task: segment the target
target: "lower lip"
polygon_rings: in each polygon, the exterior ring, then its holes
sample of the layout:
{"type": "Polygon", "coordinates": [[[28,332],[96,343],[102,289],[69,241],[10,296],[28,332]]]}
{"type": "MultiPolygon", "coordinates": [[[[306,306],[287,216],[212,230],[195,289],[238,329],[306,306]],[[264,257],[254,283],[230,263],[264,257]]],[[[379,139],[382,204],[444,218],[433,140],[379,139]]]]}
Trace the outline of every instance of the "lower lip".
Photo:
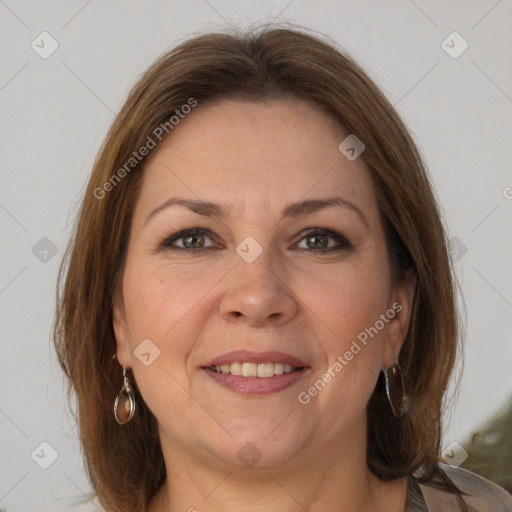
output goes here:
{"type": "Polygon", "coordinates": [[[231,390],[244,395],[266,395],[279,392],[291,386],[305,375],[309,368],[303,368],[287,374],[275,375],[271,377],[264,378],[258,377],[246,377],[216,372],[206,368],[201,369],[211,378],[219,384],[231,390]]]}

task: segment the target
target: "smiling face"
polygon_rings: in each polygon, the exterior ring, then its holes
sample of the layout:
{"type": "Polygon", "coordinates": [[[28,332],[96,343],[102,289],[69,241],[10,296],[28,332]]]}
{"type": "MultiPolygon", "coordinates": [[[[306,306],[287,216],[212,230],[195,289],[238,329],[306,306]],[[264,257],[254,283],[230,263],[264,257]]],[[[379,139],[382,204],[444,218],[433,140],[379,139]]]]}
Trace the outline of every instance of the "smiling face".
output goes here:
{"type": "Polygon", "coordinates": [[[113,307],[118,361],[132,370],[141,394],[158,421],[164,454],[188,457],[208,463],[243,465],[245,454],[259,458],[258,466],[279,467],[291,463],[315,461],[366,443],[366,408],[381,368],[394,365],[407,330],[411,296],[403,289],[392,289],[385,240],[373,183],[362,157],[350,162],[337,148],[346,135],[325,116],[305,102],[283,100],[256,104],[242,101],[225,101],[196,108],[158,148],[145,170],[140,196],[135,208],[120,296],[113,307]]]}

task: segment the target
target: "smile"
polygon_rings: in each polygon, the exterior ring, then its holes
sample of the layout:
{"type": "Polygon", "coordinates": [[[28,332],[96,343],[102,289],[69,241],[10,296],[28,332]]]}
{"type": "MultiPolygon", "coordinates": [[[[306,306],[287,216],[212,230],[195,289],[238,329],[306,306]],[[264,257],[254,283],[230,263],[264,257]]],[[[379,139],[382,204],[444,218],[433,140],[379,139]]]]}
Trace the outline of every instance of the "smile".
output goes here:
{"type": "Polygon", "coordinates": [[[267,395],[279,392],[291,386],[304,377],[312,372],[311,367],[305,362],[298,358],[280,351],[273,351],[257,352],[246,350],[235,350],[206,361],[200,368],[205,375],[223,388],[245,396],[258,396],[267,395]]]}
{"type": "Polygon", "coordinates": [[[237,362],[231,364],[215,365],[210,366],[209,369],[218,373],[235,375],[237,376],[248,377],[269,378],[278,375],[289,374],[298,370],[298,368],[288,364],[267,362],[265,363],[237,362]]]}

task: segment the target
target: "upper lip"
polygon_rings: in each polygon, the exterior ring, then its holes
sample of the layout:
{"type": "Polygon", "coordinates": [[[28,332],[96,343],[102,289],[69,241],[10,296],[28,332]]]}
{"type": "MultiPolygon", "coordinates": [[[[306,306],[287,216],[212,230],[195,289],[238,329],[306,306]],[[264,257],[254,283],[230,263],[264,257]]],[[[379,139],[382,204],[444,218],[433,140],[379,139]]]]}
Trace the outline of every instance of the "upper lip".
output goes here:
{"type": "Polygon", "coordinates": [[[219,356],[203,365],[203,367],[218,366],[239,362],[241,363],[248,362],[257,364],[270,362],[287,364],[297,368],[307,367],[308,365],[299,359],[285,353],[278,351],[255,352],[246,350],[237,350],[219,356]]]}

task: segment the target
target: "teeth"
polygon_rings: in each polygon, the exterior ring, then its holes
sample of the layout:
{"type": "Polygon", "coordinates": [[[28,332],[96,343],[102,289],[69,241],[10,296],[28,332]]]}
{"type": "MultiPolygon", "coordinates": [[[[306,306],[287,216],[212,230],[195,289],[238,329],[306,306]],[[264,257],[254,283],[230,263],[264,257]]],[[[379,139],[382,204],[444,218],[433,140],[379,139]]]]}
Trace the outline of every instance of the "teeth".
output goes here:
{"type": "Polygon", "coordinates": [[[256,364],[250,363],[242,363],[242,376],[245,377],[256,377],[257,373],[257,368],[256,364]]]}
{"type": "Polygon", "coordinates": [[[261,378],[265,378],[272,377],[274,374],[274,364],[272,363],[262,363],[257,365],[257,376],[261,378]]]}
{"type": "Polygon", "coordinates": [[[245,363],[235,362],[236,363],[211,366],[210,369],[219,373],[237,375],[237,376],[267,378],[271,377],[275,375],[279,375],[291,373],[298,369],[288,364],[278,363],[273,363],[269,362],[265,363],[255,363],[243,362],[245,363]]]}
{"type": "Polygon", "coordinates": [[[230,366],[230,373],[233,375],[242,375],[242,364],[237,362],[226,366],[230,366]]]}

